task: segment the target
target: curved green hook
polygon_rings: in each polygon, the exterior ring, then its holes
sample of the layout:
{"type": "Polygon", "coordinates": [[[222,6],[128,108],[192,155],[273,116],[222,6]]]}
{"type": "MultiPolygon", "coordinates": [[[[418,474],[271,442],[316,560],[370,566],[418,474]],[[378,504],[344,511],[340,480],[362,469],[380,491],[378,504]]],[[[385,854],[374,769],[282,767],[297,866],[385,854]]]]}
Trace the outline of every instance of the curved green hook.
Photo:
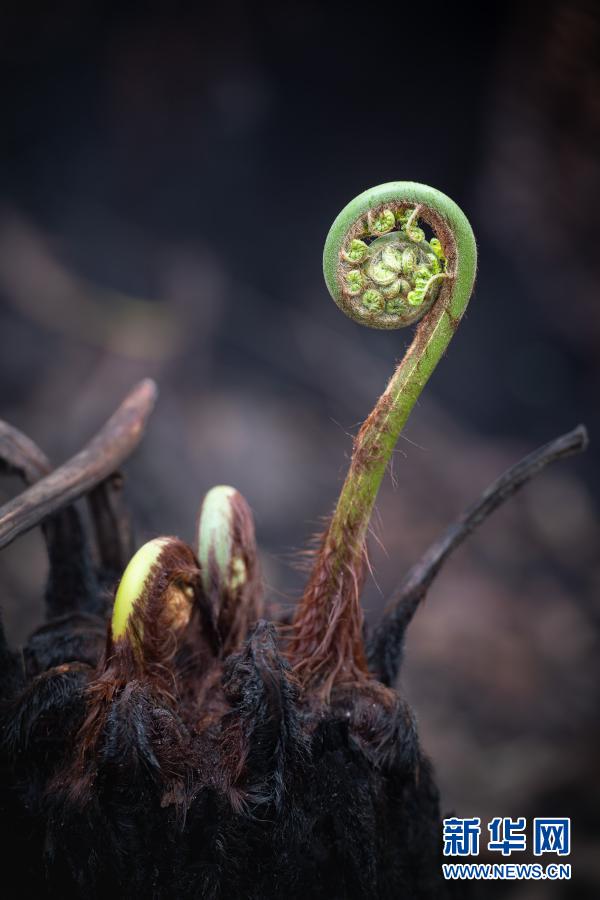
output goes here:
{"type": "MultiPolygon", "coordinates": [[[[422,320],[411,344],[375,408],[359,434],[351,467],[341,493],[330,528],[333,536],[340,535],[344,528],[356,518],[363,522],[355,538],[360,541],[365,536],[373,505],[385,470],[403,427],[415,403],[453,336],[469,301],[475,280],[477,253],[473,231],[463,211],[446,195],[428,186],[410,182],[391,182],[365,191],[348,204],[335,219],[325,242],[323,266],[326,282],[333,299],[348,314],[339,279],[340,255],[347,235],[358,220],[385,204],[398,203],[420,206],[419,217],[431,224],[447,258],[449,279],[443,286],[437,301],[422,320]]],[[[364,323],[380,327],[372,316],[364,323]]],[[[383,327],[401,327],[388,322],[387,317],[383,327]]]]}
{"type": "Polygon", "coordinates": [[[310,657],[323,653],[328,642],[324,635],[337,615],[331,611],[349,573],[356,580],[360,578],[365,538],[376,497],[385,471],[404,424],[429,378],[446,349],[464,313],[473,289],[477,256],[475,239],[468,220],[458,206],[446,195],[428,186],[410,182],[392,182],[369,189],[350,202],[336,218],[326,239],[323,262],[325,280],[333,298],[343,311],[357,321],[378,328],[396,328],[421,318],[413,340],[379,400],[356,438],[351,464],[310,581],[295,617],[296,635],[292,642],[292,653],[310,676],[311,669],[310,657]],[[389,303],[374,309],[370,302],[372,290],[361,304],[348,277],[348,268],[361,253],[374,253],[374,245],[380,246],[383,239],[378,234],[395,234],[397,239],[413,241],[418,251],[425,234],[418,226],[418,220],[425,222],[435,233],[434,242],[422,244],[429,253],[434,247],[445,268],[438,278],[439,292],[413,312],[409,310],[411,295],[405,292],[398,310],[390,311],[389,303]],[[322,608],[318,614],[314,607],[318,596],[322,608]]]}

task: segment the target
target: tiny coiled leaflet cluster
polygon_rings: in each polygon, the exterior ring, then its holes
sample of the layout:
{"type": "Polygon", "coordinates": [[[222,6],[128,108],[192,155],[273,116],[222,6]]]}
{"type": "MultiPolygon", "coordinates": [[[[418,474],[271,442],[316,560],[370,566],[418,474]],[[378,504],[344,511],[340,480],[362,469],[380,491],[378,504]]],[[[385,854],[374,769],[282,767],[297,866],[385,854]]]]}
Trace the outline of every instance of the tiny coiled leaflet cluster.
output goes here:
{"type": "Polygon", "coordinates": [[[349,304],[353,305],[358,315],[367,317],[370,313],[387,317],[384,321],[389,324],[408,325],[424,314],[436,300],[442,280],[447,277],[446,269],[447,261],[443,253],[440,241],[435,236],[427,242],[424,229],[419,226],[419,206],[412,207],[398,203],[383,206],[358,219],[340,253],[340,268],[338,276],[341,289],[349,304]]]}

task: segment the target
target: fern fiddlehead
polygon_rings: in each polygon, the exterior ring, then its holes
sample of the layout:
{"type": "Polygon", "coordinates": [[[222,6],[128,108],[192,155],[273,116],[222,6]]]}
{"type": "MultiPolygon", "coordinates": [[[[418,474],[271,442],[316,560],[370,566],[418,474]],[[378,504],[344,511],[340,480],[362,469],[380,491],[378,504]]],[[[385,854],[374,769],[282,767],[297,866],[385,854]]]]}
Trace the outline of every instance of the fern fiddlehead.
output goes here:
{"type": "Polygon", "coordinates": [[[470,224],[458,206],[444,194],[428,186],[410,182],[390,182],[365,191],[348,204],[335,219],[325,242],[323,265],[326,284],[337,305],[355,321],[377,328],[392,329],[419,322],[414,339],[356,438],[350,467],[310,578],[295,617],[289,653],[304,683],[321,683],[327,692],[333,684],[369,677],[362,639],[362,615],[359,599],[365,559],[365,539],[377,493],[394,447],[413,406],[447,347],[463,315],[472,292],[476,269],[476,244],[470,224]],[[421,223],[433,230],[434,238],[427,241],[421,223]]]}

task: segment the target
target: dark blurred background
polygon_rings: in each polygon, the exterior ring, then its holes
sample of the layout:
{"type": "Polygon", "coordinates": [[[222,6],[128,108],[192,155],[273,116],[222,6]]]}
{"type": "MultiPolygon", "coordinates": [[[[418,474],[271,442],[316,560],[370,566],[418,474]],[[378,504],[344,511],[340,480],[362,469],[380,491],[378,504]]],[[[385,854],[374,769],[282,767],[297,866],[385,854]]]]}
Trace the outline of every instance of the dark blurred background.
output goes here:
{"type": "MultiPolygon", "coordinates": [[[[356,427],[369,411],[411,335],[368,331],[344,318],[327,296],[320,269],[323,238],[339,209],[365,187],[395,179],[429,182],[452,196],[470,217],[480,244],[477,290],[458,334],[410,420],[380,498],[373,555],[376,578],[365,591],[366,614],[373,621],[401,575],[445,525],[505,467],[538,445],[584,420],[593,439],[588,454],[550,469],[498,514],[449,562],[412,626],[402,684],[419,717],[422,738],[437,767],[445,807],[462,815],[573,816],[573,883],[482,885],[479,896],[520,898],[597,897],[600,886],[598,737],[599,497],[600,300],[598,271],[600,178],[600,17],[595,3],[490,3],[478,7],[339,6],[150,3],[112,6],[76,0],[38,8],[6,3],[0,15],[2,138],[0,145],[0,415],[32,436],[58,464],[81,447],[139,377],[151,375],[161,387],[159,403],[143,446],[125,470],[140,541],[159,532],[191,538],[200,497],[213,483],[231,482],[246,495],[255,512],[269,595],[282,606],[293,602],[303,583],[294,561],[335,502],[356,427]]],[[[10,635],[18,643],[39,620],[46,563],[41,535],[32,532],[0,555],[0,594],[10,635]]],[[[20,485],[4,481],[0,500],[14,496],[20,485]]]]}

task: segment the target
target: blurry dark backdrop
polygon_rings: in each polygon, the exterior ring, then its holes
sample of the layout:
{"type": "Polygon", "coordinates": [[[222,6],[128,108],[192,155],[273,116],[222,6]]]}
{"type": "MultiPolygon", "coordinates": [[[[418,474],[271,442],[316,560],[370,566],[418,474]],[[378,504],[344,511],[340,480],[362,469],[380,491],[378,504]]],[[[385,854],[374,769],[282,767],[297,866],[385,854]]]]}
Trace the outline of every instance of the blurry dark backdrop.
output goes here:
{"type": "MultiPolygon", "coordinates": [[[[410,336],[366,331],[343,317],[326,294],[319,265],[324,237],[337,211],[359,191],[386,180],[418,180],[437,186],[463,206],[479,239],[480,263],[476,292],[458,334],[409,422],[381,496],[373,556],[377,580],[365,592],[366,614],[373,619],[405,569],[449,521],[504,468],[533,447],[584,420],[593,439],[588,455],[550,470],[487,524],[447,566],[412,627],[403,682],[438,772],[445,806],[465,815],[572,815],[576,884],[482,886],[482,897],[597,897],[600,884],[598,738],[598,442],[600,370],[599,221],[600,21],[595,3],[481,4],[478,12],[465,6],[350,6],[144,3],[99,6],[82,0],[37,9],[4,3],[0,24],[2,135],[0,146],[0,415],[31,435],[58,463],[78,449],[143,374],[155,377],[162,394],[145,442],[125,473],[141,540],[159,532],[191,537],[199,499],[211,484],[228,481],[244,492],[254,509],[271,598],[291,604],[303,583],[293,561],[334,503],[351,447],[350,435],[371,407],[410,336]]],[[[18,643],[40,619],[45,560],[40,534],[26,536],[0,555],[0,592],[10,636],[18,643]]],[[[15,495],[17,483],[3,482],[0,499],[15,495]]]]}

